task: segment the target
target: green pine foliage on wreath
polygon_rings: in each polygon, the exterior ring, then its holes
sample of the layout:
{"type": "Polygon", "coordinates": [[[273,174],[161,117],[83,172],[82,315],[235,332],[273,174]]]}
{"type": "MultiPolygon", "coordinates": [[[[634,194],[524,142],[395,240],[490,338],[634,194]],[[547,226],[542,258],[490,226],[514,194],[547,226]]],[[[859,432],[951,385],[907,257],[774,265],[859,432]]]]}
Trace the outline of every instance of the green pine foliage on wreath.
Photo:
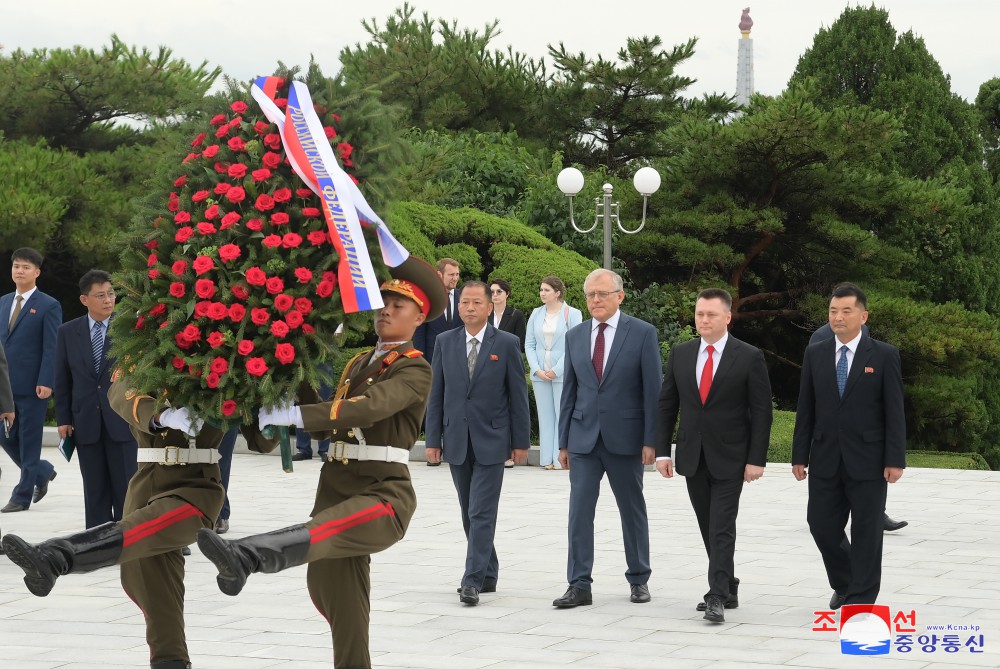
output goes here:
{"type": "MultiPolygon", "coordinates": [[[[234,101],[232,84],[227,112],[215,115],[163,178],[164,192],[147,199],[124,242],[122,269],[114,279],[123,296],[112,325],[113,350],[130,386],[220,425],[252,420],[257,408],[286,401],[303,382],[314,388],[329,380],[322,371],[338,350],[333,331],[342,323],[356,330],[370,327],[370,314],[345,316],[336,284],[337,257],[318,198],[289,167],[276,126],[268,121],[248,94],[234,101]]],[[[324,93],[335,93],[333,80],[324,79],[313,64],[305,80],[335,154],[353,180],[366,179],[359,168],[367,156],[341,131],[352,126],[326,104],[324,93]]],[[[373,232],[366,232],[365,241],[379,280],[388,276],[373,232]]],[[[283,109],[289,76],[275,101],[283,109]]],[[[377,167],[377,158],[364,167],[377,167]]]]}

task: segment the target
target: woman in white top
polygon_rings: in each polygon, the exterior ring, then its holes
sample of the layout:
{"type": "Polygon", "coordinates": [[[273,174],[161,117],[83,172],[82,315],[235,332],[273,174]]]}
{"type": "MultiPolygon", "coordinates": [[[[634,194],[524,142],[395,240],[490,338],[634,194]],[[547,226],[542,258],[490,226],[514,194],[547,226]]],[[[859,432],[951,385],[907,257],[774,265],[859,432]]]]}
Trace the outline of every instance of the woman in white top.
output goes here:
{"type": "Polygon", "coordinates": [[[582,311],[564,304],[565,284],[557,276],[548,276],[541,280],[539,292],[542,305],[534,309],[528,321],[525,344],[525,351],[531,374],[539,425],[540,463],[546,469],[561,469],[558,460],[558,435],[559,407],[563,384],[563,368],[566,331],[582,322],[582,311]]]}

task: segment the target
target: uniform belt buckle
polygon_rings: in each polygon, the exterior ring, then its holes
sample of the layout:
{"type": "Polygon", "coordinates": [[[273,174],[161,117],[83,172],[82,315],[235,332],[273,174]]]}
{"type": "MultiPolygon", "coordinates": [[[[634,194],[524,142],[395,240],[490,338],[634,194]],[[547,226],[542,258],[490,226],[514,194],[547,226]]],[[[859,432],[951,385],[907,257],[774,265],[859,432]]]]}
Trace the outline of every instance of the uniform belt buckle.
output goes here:
{"type": "Polygon", "coordinates": [[[348,464],[348,459],[346,456],[346,449],[347,443],[343,441],[336,441],[331,444],[332,448],[332,454],[328,456],[328,460],[331,461],[339,460],[344,465],[348,464]]]}
{"type": "Polygon", "coordinates": [[[181,448],[176,446],[167,446],[162,450],[164,451],[163,458],[158,464],[169,466],[172,465],[181,465],[186,463],[182,463],[179,456],[181,448]]]}

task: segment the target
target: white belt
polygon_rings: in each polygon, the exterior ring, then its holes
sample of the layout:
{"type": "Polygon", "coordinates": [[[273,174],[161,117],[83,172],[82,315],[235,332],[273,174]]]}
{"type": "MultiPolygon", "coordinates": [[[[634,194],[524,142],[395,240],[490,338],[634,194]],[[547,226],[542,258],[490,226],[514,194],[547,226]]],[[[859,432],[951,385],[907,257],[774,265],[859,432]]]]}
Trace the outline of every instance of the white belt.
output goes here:
{"type": "Polygon", "coordinates": [[[409,450],[390,446],[382,446],[348,443],[341,441],[331,442],[327,457],[329,462],[340,461],[346,464],[348,460],[388,462],[393,463],[407,463],[409,458],[409,450]]]}
{"type": "Polygon", "coordinates": [[[170,446],[163,448],[138,448],[137,453],[137,463],[154,462],[163,465],[210,464],[218,463],[221,457],[218,449],[204,449],[170,446]]]}

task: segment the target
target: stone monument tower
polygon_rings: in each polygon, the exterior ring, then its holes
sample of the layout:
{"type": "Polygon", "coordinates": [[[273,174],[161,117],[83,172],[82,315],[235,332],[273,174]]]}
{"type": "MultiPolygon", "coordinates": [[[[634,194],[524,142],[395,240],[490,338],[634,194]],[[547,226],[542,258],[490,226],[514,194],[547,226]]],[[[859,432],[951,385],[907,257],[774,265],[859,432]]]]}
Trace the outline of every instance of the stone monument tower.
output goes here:
{"type": "Polygon", "coordinates": [[[754,91],[753,41],[750,37],[750,33],[753,22],[749,15],[750,7],[743,9],[739,27],[742,36],[738,43],[737,85],[736,90],[736,102],[741,105],[747,105],[754,91]]]}

